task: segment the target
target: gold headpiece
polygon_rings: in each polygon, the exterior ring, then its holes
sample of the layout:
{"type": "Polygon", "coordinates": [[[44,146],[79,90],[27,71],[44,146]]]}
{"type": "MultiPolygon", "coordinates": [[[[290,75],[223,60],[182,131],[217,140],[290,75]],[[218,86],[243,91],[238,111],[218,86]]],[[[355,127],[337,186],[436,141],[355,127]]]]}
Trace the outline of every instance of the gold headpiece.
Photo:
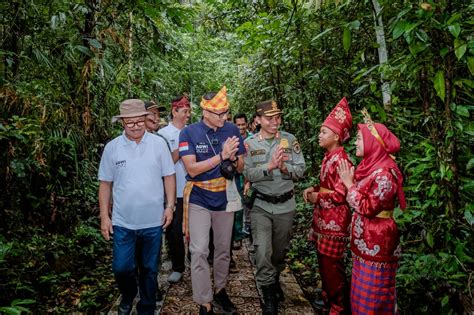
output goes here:
{"type": "Polygon", "coordinates": [[[271,107],[272,105],[272,110],[275,111],[279,110],[278,109],[277,103],[273,100],[272,99],[271,107]]]}
{"type": "Polygon", "coordinates": [[[372,124],[373,126],[373,122],[370,116],[370,115],[365,107],[361,110],[362,116],[363,114],[364,123],[367,124],[372,124]]]}
{"type": "MultiPolygon", "coordinates": [[[[361,111],[362,114],[364,119],[364,122],[367,126],[370,132],[382,146],[385,149],[387,149],[386,145],[383,140],[380,136],[374,125],[374,123],[371,118],[366,108],[363,108],[361,111]]],[[[392,159],[396,159],[395,158],[391,153],[390,156],[392,159]]]]}

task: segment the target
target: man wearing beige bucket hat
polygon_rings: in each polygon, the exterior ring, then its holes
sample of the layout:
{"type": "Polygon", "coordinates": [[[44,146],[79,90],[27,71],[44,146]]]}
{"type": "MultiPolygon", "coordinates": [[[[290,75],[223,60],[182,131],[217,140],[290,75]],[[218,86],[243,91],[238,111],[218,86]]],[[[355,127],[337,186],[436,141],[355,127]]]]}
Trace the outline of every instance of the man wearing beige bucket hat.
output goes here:
{"type": "Polygon", "coordinates": [[[145,130],[145,117],[151,113],[146,111],[144,102],[137,99],[127,99],[120,104],[120,114],[112,118],[112,122],[120,121],[124,129],[123,134],[110,141],[105,147],[101,160],[98,173],[99,185],[99,198],[101,225],[101,234],[108,241],[113,233],[113,256],[112,269],[122,297],[118,312],[120,314],[130,314],[134,298],[139,294],[140,299],[137,305],[137,314],[154,314],[156,304],[157,278],[162,232],[172,221],[176,193],[175,167],[166,143],[162,138],[154,136],[145,130]],[[109,205],[113,198],[112,220],[109,215],[109,205]],[[166,196],[166,208],[164,205],[166,196]]]}

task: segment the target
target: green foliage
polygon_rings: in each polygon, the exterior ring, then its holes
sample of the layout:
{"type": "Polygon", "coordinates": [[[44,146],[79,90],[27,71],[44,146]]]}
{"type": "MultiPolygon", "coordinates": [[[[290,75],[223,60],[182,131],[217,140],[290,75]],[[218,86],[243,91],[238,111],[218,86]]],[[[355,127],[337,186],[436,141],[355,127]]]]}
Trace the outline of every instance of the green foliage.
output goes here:
{"type": "Polygon", "coordinates": [[[102,241],[97,224],[97,167],[104,144],[121,131],[110,123],[110,117],[118,113],[118,103],[127,98],[154,99],[165,106],[178,94],[187,92],[194,104],[199,104],[201,94],[220,88],[222,84],[235,85],[236,63],[231,63],[237,52],[228,35],[208,33],[206,18],[197,15],[206,5],[186,6],[168,2],[102,2],[86,1],[41,3],[6,2],[1,4],[2,13],[3,43],[0,53],[4,61],[1,68],[0,139],[2,150],[0,157],[0,189],[4,192],[0,201],[1,238],[0,249],[0,305],[8,305],[6,311],[21,310],[22,304],[10,301],[32,298],[39,302],[30,308],[40,311],[101,311],[107,308],[115,291],[111,278],[108,244],[102,241]]]}
{"type": "MultiPolygon", "coordinates": [[[[234,0],[226,1],[206,0],[180,4],[169,1],[59,1],[50,3],[5,1],[0,4],[3,35],[0,99],[0,189],[3,193],[0,202],[0,298],[1,312],[12,313],[31,311],[68,312],[72,311],[95,312],[105,310],[115,292],[111,282],[109,245],[101,239],[97,224],[97,166],[104,143],[120,133],[120,127],[110,125],[110,117],[117,113],[119,103],[127,98],[153,99],[166,106],[175,95],[187,92],[195,106],[204,93],[227,84],[233,112],[242,111],[251,114],[257,101],[274,98],[284,110],[284,129],[295,134],[300,141],[309,167],[307,180],[299,185],[300,190],[316,182],[323,153],[318,147],[318,130],[323,120],[342,96],[348,96],[355,123],[362,121],[358,110],[367,107],[375,120],[386,123],[402,141],[402,149],[397,159],[404,172],[409,209],[396,211],[404,251],[397,279],[397,293],[401,311],[415,313],[435,311],[460,313],[472,311],[473,237],[474,213],[473,148],[474,124],[472,120],[474,75],[473,5],[459,0],[432,2],[380,0],[389,62],[380,65],[372,1],[253,1],[234,0]],[[391,86],[391,104],[382,104],[381,77],[391,86]]],[[[314,249],[306,240],[313,210],[299,201],[294,238],[289,254],[290,265],[308,290],[317,283],[317,262],[314,249]]],[[[354,152],[350,142],[345,149],[354,152]]]]}
{"type": "Polygon", "coordinates": [[[472,229],[471,212],[473,196],[468,187],[472,184],[472,172],[466,167],[472,155],[471,124],[468,119],[470,107],[456,105],[472,101],[472,90],[463,84],[466,73],[465,53],[458,46],[459,38],[466,35],[461,29],[472,30],[472,26],[460,17],[469,16],[473,8],[460,5],[454,10],[439,8],[434,12],[407,6],[397,17],[392,19],[394,40],[403,35],[404,43],[394,42],[398,49],[394,51],[393,57],[398,63],[386,71],[393,77],[393,92],[398,95],[393,107],[394,131],[404,140],[401,161],[406,173],[405,190],[409,198],[409,210],[399,214],[397,221],[402,231],[402,245],[406,254],[402,258],[398,279],[399,294],[401,307],[416,312],[423,312],[438,309],[445,313],[461,313],[472,306],[465,302],[472,297],[472,285],[469,279],[472,275],[474,254],[470,245],[474,240],[472,229]],[[401,23],[409,26],[400,31],[401,23]],[[416,58],[409,56],[409,50],[416,58]],[[407,121],[401,117],[411,117],[407,121]]]}
{"type": "MultiPolygon", "coordinates": [[[[413,1],[381,1],[388,53],[388,64],[379,65],[371,1],[353,1],[339,5],[329,4],[318,8],[299,6],[299,2],[283,3],[273,6],[257,5],[244,13],[241,9],[237,15],[250,17],[235,27],[247,56],[241,60],[242,70],[239,74],[239,107],[249,110],[257,100],[275,98],[284,109],[284,128],[302,139],[303,151],[310,166],[310,175],[316,176],[322,152],[317,149],[317,129],[330,110],[343,95],[348,96],[355,122],[361,121],[358,110],[366,106],[375,120],[385,122],[403,142],[398,161],[405,173],[405,189],[410,207],[405,212],[397,211],[397,221],[402,232],[402,247],[406,253],[402,258],[397,289],[401,311],[423,312],[441,309],[445,312],[459,312],[473,307],[464,301],[472,299],[473,252],[469,245],[474,242],[472,230],[472,152],[472,124],[469,120],[472,100],[472,45],[472,19],[473,7],[462,1],[452,1],[447,4],[420,3],[413,1]],[[382,107],[381,100],[380,76],[388,80],[392,94],[392,103],[382,107]],[[434,254],[440,252],[450,256],[450,267],[446,267],[446,258],[434,254]],[[418,261],[430,260],[429,269],[418,261]],[[420,290],[426,293],[421,299],[420,290]]],[[[294,270],[303,270],[316,264],[305,265],[302,261],[309,256],[301,234],[296,234],[290,256],[294,270]]],[[[221,8],[230,10],[240,5],[241,1],[232,1],[221,8]]],[[[234,16],[228,20],[232,26],[238,18],[234,16]]],[[[354,148],[350,144],[347,147],[350,153],[354,148]]]]}
{"type": "Polygon", "coordinates": [[[5,312],[11,311],[15,308],[22,312],[27,310],[17,309],[33,303],[36,311],[57,311],[62,312],[74,308],[78,311],[84,311],[99,310],[108,304],[110,299],[115,295],[114,288],[110,286],[113,281],[110,270],[111,258],[111,251],[107,243],[101,236],[96,218],[80,224],[69,234],[65,235],[57,234],[42,235],[40,230],[33,230],[31,238],[24,238],[20,241],[15,240],[9,242],[4,239],[0,239],[0,247],[2,255],[2,264],[9,267],[0,269],[0,279],[5,280],[0,283],[0,291],[3,305],[7,301],[14,300],[5,312]],[[27,297],[33,297],[34,301],[27,297]],[[91,266],[95,270],[90,270],[91,266]]]}
{"type": "Polygon", "coordinates": [[[26,306],[30,305],[35,303],[35,301],[30,299],[21,300],[17,299],[12,301],[10,306],[4,307],[0,307],[0,312],[1,312],[8,315],[19,315],[23,313],[24,312],[29,312],[29,310],[26,306]]]}
{"type": "MultiPolygon", "coordinates": [[[[308,204],[304,204],[301,197],[301,192],[297,196],[298,202],[294,221],[295,223],[295,227],[292,232],[292,238],[289,250],[287,254],[290,269],[297,275],[300,283],[303,287],[312,287],[316,285],[320,278],[318,273],[317,264],[317,258],[314,243],[308,240],[308,233],[312,220],[313,211],[312,206],[308,204]]],[[[309,186],[308,182],[298,184],[298,191],[302,192],[303,187],[309,186]]]]}

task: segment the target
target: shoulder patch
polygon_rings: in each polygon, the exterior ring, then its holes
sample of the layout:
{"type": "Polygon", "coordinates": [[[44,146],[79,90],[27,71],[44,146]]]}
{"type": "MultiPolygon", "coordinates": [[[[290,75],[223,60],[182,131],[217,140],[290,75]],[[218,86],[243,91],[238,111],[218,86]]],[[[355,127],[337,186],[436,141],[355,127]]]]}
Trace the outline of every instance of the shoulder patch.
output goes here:
{"type": "Polygon", "coordinates": [[[293,150],[296,154],[300,154],[301,152],[301,148],[299,142],[296,140],[295,140],[292,145],[293,149],[293,150]]]}

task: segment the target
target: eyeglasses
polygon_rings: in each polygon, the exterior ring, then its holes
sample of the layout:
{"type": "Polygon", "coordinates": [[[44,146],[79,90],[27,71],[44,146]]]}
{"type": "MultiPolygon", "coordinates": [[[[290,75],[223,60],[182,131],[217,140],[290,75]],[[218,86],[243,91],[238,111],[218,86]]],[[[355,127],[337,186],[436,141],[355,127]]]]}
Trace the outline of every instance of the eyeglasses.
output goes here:
{"type": "Polygon", "coordinates": [[[217,117],[221,119],[225,116],[229,115],[229,111],[228,110],[222,113],[217,113],[210,110],[206,110],[211,113],[212,113],[217,116],[219,116],[217,117]]]}
{"type": "Polygon", "coordinates": [[[125,126],[129,128],[134,128],[132,127],[138,126],[140,127],[144,125],[145,124],[145,120],[139,120],[141,121],[131,122],[126,122],[124,121],[125,126]]]}

